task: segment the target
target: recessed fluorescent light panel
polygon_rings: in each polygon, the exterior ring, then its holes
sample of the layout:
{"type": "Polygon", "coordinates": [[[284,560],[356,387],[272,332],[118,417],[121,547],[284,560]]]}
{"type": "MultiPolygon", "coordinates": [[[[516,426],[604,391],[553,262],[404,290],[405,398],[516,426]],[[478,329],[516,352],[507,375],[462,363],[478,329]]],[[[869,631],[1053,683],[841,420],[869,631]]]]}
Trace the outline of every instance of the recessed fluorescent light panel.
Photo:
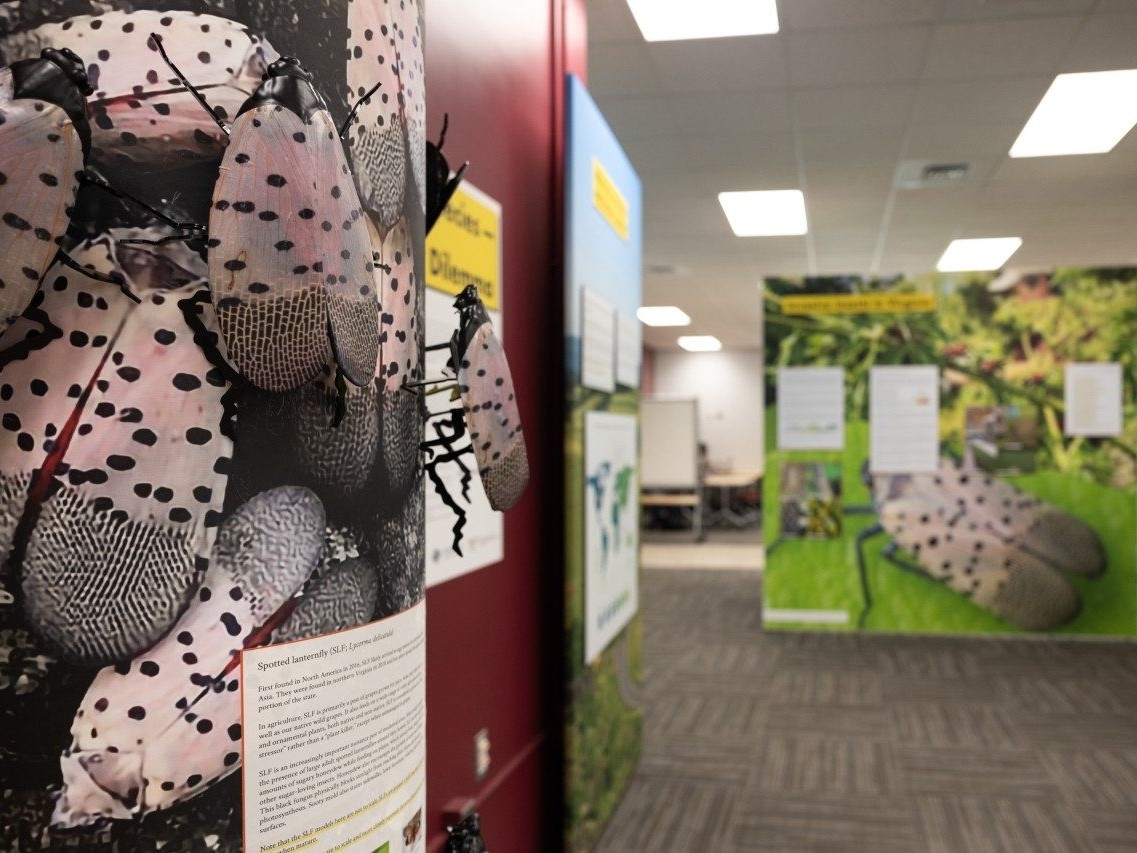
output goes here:
{"type": "Polygon", "coordinates": [[[701,39],[778,33],[780,27],[775,0],[657,0],[628,0],[628,5],[645,40],[650,42],[701,39]]]}
{"type": "Polygon", "coordinates": [[[709,352],[720,351],[722,348],[722,342],[714,336],[705,335],[703,336],[680,336],[677,341],[679,346],[684,349],[693,352],[709,352]]]}
{"type": "Polygon", "coordinates": [[[1061,74],[1057,76],[1024,127],[1009,153],[1013,158],[1101,153],[1109,152],[1137,123],[1137,69],[1061,74]]]}
{"type": "Polygon", "coordinates": [[[677,326],[685,326],[690,325],[691,319],[688,315],[676,306],[645,306],[637,309],[636,316],[644,325],[656,327],[677,326]]]}
{"type": "Polygon", "coordinates": [[[734,234],[743,237],[754,236],[783,236],[804,235],[808,230],[803,192],[799,190],[776,190],[770,191],[722,192],[717,196],[734,234]]]}
{"type": "Polygon", "coordinates": [[[1000,269],[1022,244],[1022,239],[1018,237],[957,239],[952,241],[944,252],[935,268],[941,272],[987,271],[1000,269]]]}

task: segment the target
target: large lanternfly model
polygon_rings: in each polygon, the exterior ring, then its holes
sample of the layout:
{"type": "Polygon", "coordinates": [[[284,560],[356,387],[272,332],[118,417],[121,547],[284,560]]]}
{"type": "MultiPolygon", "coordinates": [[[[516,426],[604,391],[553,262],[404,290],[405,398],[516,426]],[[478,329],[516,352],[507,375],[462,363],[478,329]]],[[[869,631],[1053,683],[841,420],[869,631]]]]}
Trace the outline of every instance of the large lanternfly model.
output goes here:
{"type": "Polygon", "coordinates": [[[359,387],[373,380],[379,345],[377,296],[374,287],[373,247],[336,126],[309,75],[295,58],[285,57],[270,64],[265,80],[242,107],[232,127],[215,188],[209,222],[209,279],[224,343],[237,372],[257,387],[276,392],[292,390],[316,378],[333,359],[347,379],[359,387]]]}
{"type": "Polygon", "coordinates": [[[462,454],[472,452],[490,505],[494,510],[506,510],[516,503],[528,483],[529,467],[511,373],[506,356],[475,286],[470,284],[456,297],[455,306],[459,313],[459,326],[449,342],[430,349],[448,347],[451,354],[448,364],[455,373],[456,385],[454,389],[461,401],[461,408],[438,414],[450,419],[449,433],[441,424],[436,429],[437,437],[423,444],[429,456],[426,469],[442,499],[458,514],[454,546],[457,551],[465,515],[444,487],[437,473],[437,465],[447,462],[459,462],[462,454]],[[467,431],[471,440],[468,445],[456,450],[454,444],[467,431]]]}
{"type": "Polygon", "coordinates": [[[1095,578],[1105,570],[1105,553],[1098,537],[1086,523],[979,470],[944,460],[936,473],[879,474],[872,477],[872,492],[880,521],[858,536],[858,554],[865,604],[860,620],[862,626],[872,605],[863,552],[864,540],[885,531],[893,538],[884,555],[900,567],[939,582],[1007,622],[1031,630],[1049,630],[1065,624],[1080,611],[1079,596],[1065,574],[1095,578]],[[913,563],[895,555],[899,548],[914,559],[913,563]]]}

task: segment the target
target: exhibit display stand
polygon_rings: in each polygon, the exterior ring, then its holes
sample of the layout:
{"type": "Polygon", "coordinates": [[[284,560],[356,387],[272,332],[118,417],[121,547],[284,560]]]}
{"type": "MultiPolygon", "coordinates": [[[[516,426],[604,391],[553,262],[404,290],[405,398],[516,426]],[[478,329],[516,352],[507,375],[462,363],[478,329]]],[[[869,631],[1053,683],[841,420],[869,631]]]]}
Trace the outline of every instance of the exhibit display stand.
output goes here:
{"type": "Polygon", "coordinates": [[[639,755],[641,716],[635,702],[642,658],[638,602],[638,540],[639,520],[638,391],[642,345],[635,311],[640,305],[642,281],[642,202],[640,182],[622,149],[578,77],[566,78],[566,265],[565,586],[567,707],[565,740],[566,848],[583,849],[595,843],[628,782],[639,755]]]}
{"type": "Polygon", "coordinates": [[[1137,446],[1137,383],[1133,355],[1137,272],[1131,269],[1067,269],[1026,274],[933,275],[885,280],[848,278],[766,281],[767,388],[776,401],[767,422],[765,626],[772,629],[979,634],[1057,633],[1090,636],[1131,636],[1137,633],[1137,514],[1134,459],[1137,446]]]}

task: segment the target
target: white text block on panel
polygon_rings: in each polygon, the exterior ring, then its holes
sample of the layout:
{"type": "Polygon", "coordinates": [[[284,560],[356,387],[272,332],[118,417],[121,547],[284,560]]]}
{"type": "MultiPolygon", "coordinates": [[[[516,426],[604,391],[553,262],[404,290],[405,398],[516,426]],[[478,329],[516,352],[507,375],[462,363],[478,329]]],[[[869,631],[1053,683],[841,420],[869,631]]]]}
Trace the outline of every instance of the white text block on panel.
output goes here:
{"type": "Polygon", "coordinates": [[[640,383],[640,369],[642,354],[642,337],[640,324],[638,318],[622,313],[616,315],[617,331],[616,380],[620,385],[631,388],[638,388],[640,383]]]}
{"type": "Polygon", "coordinates": [[[242,706],[244,733],[244,850],[256,851],[336,850],[351,853],[404,849],[404,830],[420,820],[425,801],[425,602],[420,603],[396,616],[350,630],[243,652],[242,706]]]}
{"type": "Polygon", "coordinates": [[[786,367],[777,370],[777,430],[778,448],[784,450],[842,450],[844,446],[844,370],[840,368],[786,367]]]}
{"type": "Polygon", "coordinates": [[[581,384],[586,387],[611,393],[615,390],[615,309],[611,304],[585,287],[582,291],[581,384]]]}
{"type": "Polygon", "coordinates": [[[933,472],[938,468],[939,446],[939,369],[933,365],[874,367],[870,369],[870,469],[874,473],[933,472]]]}
{"type": "Polygon", "coordinates": [[[1065,431],[1067,435],[1098,436],[1116,436],[1122,432],[1122,366],[1118,363],[1070,363],[1065,366],[1065,431]]]}

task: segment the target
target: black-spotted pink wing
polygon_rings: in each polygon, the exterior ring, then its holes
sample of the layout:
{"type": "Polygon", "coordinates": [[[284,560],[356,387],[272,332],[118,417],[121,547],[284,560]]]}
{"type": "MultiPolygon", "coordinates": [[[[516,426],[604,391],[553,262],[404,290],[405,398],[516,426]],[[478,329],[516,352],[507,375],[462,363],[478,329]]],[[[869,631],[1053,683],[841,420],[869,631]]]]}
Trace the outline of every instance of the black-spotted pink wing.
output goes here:
{"type": "Polygon", "coordinates": [[[413,185],[414,203],[423,210],[426,190],[426,127],[421,3],[416,0],[348,0],[348,57],[346,73],[349,90],[360,98],[378,82],[379,91],[359,107],[358,118],[348,132],[347,143],[355,169],[363,204],[374,216],[383,236],[401,215],[408,184],[413,185]]]}
{"type": "Polygon", "coordinates": [[[492,508],[503,511],[514,505],[524,491],[529,479],[529,468],[512,377],[504,350],[475,287],[471,284],[457,298],[455,304],[460,314],[460,323],[453,349],[453,358],[468,431],[482,482],[492,508]]]}
{"type": "Polygon", "coordinates": [[[262,492],[238,508],[220,527],[210,567],[185,613],[161,641],[132,660],[102,669],[96,676],[73,719],[71,744],[60,759],[64,786],[56,802],[52,824],[68,828],[89,825],[103,819],[128,819],[162,809],[199,794],[240,767],[242,740],[240,651],[269,639],[263,628],[303,585],[317,565],[323,549],[324,509],[318,497],[308,489],[288,486],[262,492]]]}
{"type": "MultiPolygon", "coordinates": [[[[129,656],[151,644],[170,628],[205,570],[222,508],[232,447],[224,397],[229,385],[194,340],[195,328],[215,329],[208,304],[193,300],[205,284],[139,291],[137,305],[118,289],[56,264],[30,307],[0,340],[0,543],[18,580],[20,597],[31,626],[63,659],[92,666],[129,656]]],[[[103,273],[123,273],[108,237],[74,250],[74,259],[103,273]]]]}
{"type": "Polygon", "coordinates": [[[274,392],[292,390],[316,378],[333,358],[349,381],[360,386],[372,382],[378,354],[378,313],[371,242],[336,127],[308,76],[294,59],[273,62],[268,77],[235,120],[215,190],[209,224],[209,279],[223,339],[234,366],[253,385],[274,392]]]}
{"type": "Polygon", "coordinates": [[[13,321],[26,307],[57,252],[67,229],[90,142],[90,132],[86,116],[85,95],[90,93],[81,58],[70,52],[48,49],[39,58],[16,61],[10,68],[0,69],[0,329],[13,321]]]}

